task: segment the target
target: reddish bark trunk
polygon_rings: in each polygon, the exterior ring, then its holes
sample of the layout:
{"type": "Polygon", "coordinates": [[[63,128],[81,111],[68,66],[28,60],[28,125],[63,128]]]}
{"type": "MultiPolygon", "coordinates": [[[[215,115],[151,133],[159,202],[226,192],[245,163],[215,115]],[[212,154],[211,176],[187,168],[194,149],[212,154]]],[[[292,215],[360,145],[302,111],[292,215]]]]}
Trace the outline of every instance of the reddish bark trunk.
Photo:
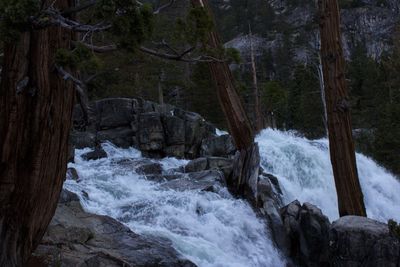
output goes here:
{"type": "MultiPolygon", "coordinates": [[[[229,68],[228,63],[215,61],[209,63],[209,68],[215,84],[216,86],[218,98],[227,121],[230,133],[234,140],[236,147],[240,150],[249,148],[254,143],[254,136],[251,125],[243,107],[239,96],[235,88],[233,76],[229,68]]],[[[216,31],[209,32],[208,44],[211,49],[218,49],[223,46],[216,31]]],[[[193,6],[198,7],[200,6],[206,9],[210,15],[212,14],[208,4],[207,0],[192,0],[193,6]]]]}
{"type": "MultiPolygon", "coordinates": [[[[217,90],[217,94],[229,128],[229,131],[232,136],[238,151],[235,157],[235,167],[230,181],[231,189],[236,193],[245,197],[255,200],[257,193],[257,185],[259,170],[259,152],[258,145],[254,143],[254,134],[249,120],[246,114],[234,84],[234,79],[227,62],[223,61],[214,61],[209,63],[209,68],[217,90]]],[[[212,49],[217,50],[223,46],[216,31],[212,31],[209,35],[208,46],[212,49]]],[[[212,13],[208,5],[207,0],[192,0],[193,6],[197,7],[201,6],[207,10],[208,14],[212,17],[212,13]]]]}
{"type": "Polygon", "coordinates": [[[342,48],[340,28],[340,17],[339,8],[337,0],[319,0],[319,8],[321,19],[320,23],[321,41],[321,51],[325,89],[330,149],[331,159],[337,192],[340,216],[353,215],[366,216],[365,207],[357,171],[354,144],[352,135],[352,131],[348,92],[345,76],[345,62],[342,48]]]}
{"type": "MultiPolygon", "coordinates": [[[[0,91],[0,248],[0,266],[23,266],[41,240],[54,213],[65,176],[66,171],[68,148],[68,140],[75,94],[72,84],[65,82],[59,77],[54,68],[54,57],[58,48],[70,48],[70,44],[73,34],[69,31],[56,27],[22,33],[18,42],[6,44],[4,50],[4,63],[0,91]],[[26,86],[22,85],[27,82],[26,86]]],[[[45,0],[41,3],[45,6],[53,3],[55,7],[61,9],[73,6],[74,0],[45,0]]]]}

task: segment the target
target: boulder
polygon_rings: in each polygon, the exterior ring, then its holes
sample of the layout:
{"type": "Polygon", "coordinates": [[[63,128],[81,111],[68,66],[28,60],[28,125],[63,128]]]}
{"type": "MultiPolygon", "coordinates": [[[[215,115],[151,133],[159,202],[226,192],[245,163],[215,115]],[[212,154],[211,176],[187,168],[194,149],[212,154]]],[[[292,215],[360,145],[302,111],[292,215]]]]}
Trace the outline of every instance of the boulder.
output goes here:
{"type": "Polygon", "coordinates": [[[330,260],[335,266],[348,267],[372,267],[376,266],[395,267],[400,266],[400,239],[390,234],[388,225],[368,218],[355,216],[345,216],[332,223],[329,236],[330,252],[330,260]]]}
{"type": "Polygon", "coordinates": [[[99,130],[103,130],[113,128],[125,126],[125,127],[130,126],[130,124],[133,119],[134,111],[134,102],[132,99],[124,98],[112,98],[100,100],[96,102],[96,106],[98,119],[98,124],[99,130]]]}
{"type": "Polygon", "coordinates": [[[175,115],[184,118],[185,122],[185,153],[188,158],[195,158],[199,156],[200,151],[200,147],[203,139],[210,137],[215,135],[215,128],[205,121],[199,114],[191,112],[186,112],[182,110],[177,109],[173,111],[175,115]]]}
{"type": "Polygon", "coordinates": [[[221,170],[223,173],[226,179],[230,176],[231,173],[233,168],[233,164],[232,159],[225,158],[219,157],[203,157],[192,160],[184,167],[184,172],[196,172],[208,170],[221,170]]]}
{"type": "Polygon", "coordinates": [[[102,158],[106,158],[107,156],[107,154],[102,147],[98,146],[93,151],[89,152],[86,153],[81,156],[84,160],[97,160],[102,158]]]}
{"type": "Polygon", "coordinates": [[[184,145],[185,143],[185,125],[184,120],[178,117],[171,115],[163,115],[162,118],[162,122],[164,127],[165,133],[165,139],[166,145],[184,145]]]}
{"type": "Polygon", "coordinates": [[[77,181],[79,180],[79,176],[77,170],[74,168],[69,168],[67,169],[66,178],[68,179],[77,181]]]}
{"type": "Polygon", "coordinates": [[[236,149],[231,136],[229,135],[223,135],[221,136],[217,136],[209,137],[204,139],[201,144],[200,155],[203,156],[208,156],[227,157],[234,156],[236,149]]]}
{"type": "Polygon", "coordinates": [[[169,180],[161,184],[161,187],[178,191],[194,190],[207,191],[217,192],[220,188],[226,186],[225,180],[222,173],[218,171],[214,170],[207,171],[182,174],[178,179],[169,180]]]}
{"type": "Polygon", "coordinates": [[[154,175],[163,173],[162,172],[162,167],[160,163],[152,161],[152,160],[146,158],[136,159],[129,159],[131,158],[126,159],[118,160],[115,164],[126,169],[128,169],[133,172],[135,172],[139,174],[146,175],[154,174],[154,175]]]}
{"type": "MultiPolygon", "coordinates": [[[[168,156],[183,158],[198,158],[200,151],[200,147],[202,143],[203,139],[215,136],[215,127],[203,119],[199,114],[185,111],[168,104],[162,105],[141,99],[111,98],[89,103],[88,121],[86,122],[80,106],[75,106],[73,118],[74,127],[71,133],[71,143],[78,149],[89,147],[94,147],[100,143],[108,141],[119,147],[126,148],[132,146],[140,149],[146,156],[156,158],[168,156]]],[[[216,151],[205,154],[211,156],[220,156],[216,151]]],[[[227,154],[222,151],[221,155],[227,154]]]]}
{"type": "Polygon", "coordinates": [[[163,124],[162,125],[160,114],[155,112],[150,112],[141,114],[140,113],[139,120],[138,141],[140,150],[145,152],[152,151],[160,151],[164,148],[165,142],[163,124]]]}
{"type": "Polygon", "coordinates": [[[92,132],[88,131],[81,132],[77,131],[72,131],[70,135],[71,142],[76,149],[80,149],[88,147],[92,148],[96,146],[96,134],[92,132]]]}
{"type": "Polygon", "coordinates": [[[119,222],[107,216],[103,216],[86,213],[82,208],[77,198],[73,193],[63,190],[56,212],[41,243],[33,254],[33,258],[38,259],[47,266],[63,266],[67,267],[84,266],[90,267],[105,266],[176,266],[189,267],[195,265],[181,256],[172,246],[170,241],[162,238],[136,234],[119,222]]]}
{"type": "Polygon", "coordinates": [[[103,143],[108,141],[112,143],[116,146],[123,148],[128,148],[136,145],[135,138],[135,132],[131,129],[130,125],[125,127],[118,127],[105,130],[98,131],[96,140],[100,143],[103,143]]]}
{"type": "Polygon", "coordinates": [[[320,209],[313,205],[308,203],[301,204],[297,201],[295,201],[282,208],[280,213],[285,229],[290,241],[290,249],[289,254],[292,259],[300,265],[313,267],[324,266],[330,266],[329,251],[329,235],[330,223],[327,217],[323,215],[320,209]]]}
{"type": "Polygon", "coordinates": [[[166,148],[165,146],[164,150],[165,155],[170,156],[181,158],[185,157],[185,124],[184,120],[178,117],[171,115],[163,115],[162,119],[163,127],[164,125],[166,148]]]}

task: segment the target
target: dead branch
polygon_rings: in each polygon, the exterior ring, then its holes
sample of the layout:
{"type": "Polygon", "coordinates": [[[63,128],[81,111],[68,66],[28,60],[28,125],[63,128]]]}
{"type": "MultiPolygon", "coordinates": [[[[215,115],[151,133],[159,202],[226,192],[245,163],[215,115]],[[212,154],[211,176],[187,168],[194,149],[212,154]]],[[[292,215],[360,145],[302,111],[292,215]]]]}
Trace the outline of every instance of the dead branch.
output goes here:
{"type": "Polygon", "coordinates": [[[75,46],[78,44],[80,44],[84,46],[90,50],[97,53],[105,53],[115,51],[117,50],[117,46],[114,44],[102,46],[98,46],[90,44],[83,42],[79,42],[75,41],[71,43],[75,46]]]}
{"type": "Polygon", "coordinates": [[[50,8],[41,13],[48,16],[49,20],[41,20],[35,17],[32,22],[33,22],[34,26],[39,28],[51,26],[59,26],[73,31],[80,32],[96,32],[105,31],[111,28],[111,24],[106,23],[102,22],[92,25],[83,24],[77,21],[66,18],[60,14],[57,10],[50,8]]]}
{"type": "Polygon", "coordinates": [[[64,69],[63,67],[56,65],[55,64],[55,68],[60,75],[61,75],[62,79],[66,81],[70,81],[74,83],[78,98],[80,106],[82,110],[83,116],[86,124],[88,124],[89,120],[88,113],[88,102],[86,94],[84,88],[86,88],[86,83],[75,77],[64,69]]]}
{"type": "Polygon", "coordinates": [[[157,8],[158,9],[154,10],[153,14],[156,14],[154,15],[158,14],[165,9],[171,7],[175,2],[175,0],[170,0],[170,2],[157,8]]]}

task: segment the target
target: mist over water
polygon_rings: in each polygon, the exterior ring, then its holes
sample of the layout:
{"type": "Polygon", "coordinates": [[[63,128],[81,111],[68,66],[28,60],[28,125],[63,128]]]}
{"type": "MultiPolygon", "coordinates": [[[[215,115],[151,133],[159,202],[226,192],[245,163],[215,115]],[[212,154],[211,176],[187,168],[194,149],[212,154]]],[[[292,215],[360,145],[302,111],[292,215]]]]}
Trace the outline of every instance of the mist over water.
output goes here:
{"type": "MultiPolygon", "coordinates": [[[[108,154],[108,158],[91,161],[83,161],[80,156],[90,150],[86,149],[76,151],[75,163],[68,166],[76,168],[81,179],[79,183],[68,179],[65,184],[66,188],[80,195],[84,208],[90,212],[99,214],[108,215],[126,224],[136,233],[164,237],[172,241],[173,246],[185,257],[199,266],[208,267],[247,267],[285,266],[284,261],[270,239],[270,235],[263,221],[257,218],[249,204],[244,201],[233,198],[223,187],[217,193],[194,190],[177,191],[164,188],[158,183],[147,180],[144,176],[133,173],[131,169],[127,169],[115,163],[119,160],[129,158],[141,158],[140,152],[134,149],[120,149],[108,144],[102,146],[108,154]],[[88,192],[89,200],[84,197],[82,190],[88,192]]],[[[171,169],[184,165],[187,161],[168,158],[161,161],[165,172],[171,172],[171,169]]]]}
{"type": "MultiPolygon", "coordinates": [[[[339,216],[337,206],[337,200],[332,169],[329,156],[329,145],[327,139],[316,140],[312,141],[305,138],[299,137],[293,133],[267,129],[261,132],[256,139],[260,147],[262,166],[269,172],[277,176],[284,192],[284,200],[286,204],[296,199],[302,202],[309,202],[318,206],[328,216],[331,221],[336,220],[339,216]]],[[[368,217],[384,222],[392,218],[396,220],[400,220],[400,183],[395,176],[388,172],[371,159],[361,154],[356,153],[358,171],[361,185],[363,191],[368,217]]]]}

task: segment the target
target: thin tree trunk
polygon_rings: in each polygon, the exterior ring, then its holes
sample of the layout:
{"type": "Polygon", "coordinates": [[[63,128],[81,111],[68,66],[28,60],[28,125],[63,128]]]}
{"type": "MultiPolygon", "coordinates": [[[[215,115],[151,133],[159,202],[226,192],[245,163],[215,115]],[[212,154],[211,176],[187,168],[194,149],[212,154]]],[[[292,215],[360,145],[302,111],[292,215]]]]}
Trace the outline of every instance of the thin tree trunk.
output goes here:
{"type": "MultiPolygon", "coordinates": [[[[21,34],[18,42],[6,44],[1,86],[0,91],[0,244],[0,266],[23,266],[41,240],[54,213],[65,176],[68,153],[68,140],[75,93],[72,85],[59,78],[54,68],[54,56],[58,48],[70,48],[70,44],[73,34],[69,31],[59,28],[52,27],[21,34]]],[[[43,6],[53,4],[60,9],[73,7],[73,0],[42,1],[43,6]]]]}
{"type": "Polygon", "coordinates": [[[325,93],[325,89],[324,80],[322,63],[320,54],[318,54],[318,66],[317,64],[318,78],[320,87],[320,91],[321,99],[323,106],[323,121],[326,135],[328,136],[328,126],[327,121],[328,121],[327,117],[328,117],[327,113],[327,109],[325,93]]]}
{"type": "Polygon", "coordinates": [[[357,171],[354,145],[352,133],[350,110],[348,93],[345,75],[345,64],[342,47],[340,29],[340,19],[339,8],[337,0],[319,0],[321,43],[321,53],[325,85],[325,89],[328,121],[329,139],[331,159],[337,192],[340,216],[353,215],[366,216],[366,212],[357,171]]]}
{"type": "Polygon", "coordinates": [[[251,25],[249,23],[250,50],[251,56],[252,77],[253,81],[253,82],[254,104],[255,122],[255,129],[256,133],[259,133],[264,127],[264,122],[262,113],[261,108],[260,100],[260,96],[258,87],[257,72],[255,60],[253,41],[253,37],[251,29],[251,25]]]}
{"type": "MultiPolygon", "coordinates": [[[[244,109],[239,96],[235,88],[234,79],[227,62],[223,61],[214,61],[208,63],[210,71],[216,86],[218,98],[227,121],[230,133],[232,136],[238,151],[235,158],[233,175],[231,178],[231,185],[233,190],[238,194],[248,196],[252,198],[256,198],[257,192],[257,185],[259,169],[259,152],[258,145],[254,143],[254,136],[252,128],[244,109]]],[[[218,49],[223,46],[216,31],[212,31],[209,35],[208,46],[213,49],[218,49]]],[[[208,5],[207,0],[192,0],[193,7],[204,7],[212,18],[212,13],[208,5]]]]}

